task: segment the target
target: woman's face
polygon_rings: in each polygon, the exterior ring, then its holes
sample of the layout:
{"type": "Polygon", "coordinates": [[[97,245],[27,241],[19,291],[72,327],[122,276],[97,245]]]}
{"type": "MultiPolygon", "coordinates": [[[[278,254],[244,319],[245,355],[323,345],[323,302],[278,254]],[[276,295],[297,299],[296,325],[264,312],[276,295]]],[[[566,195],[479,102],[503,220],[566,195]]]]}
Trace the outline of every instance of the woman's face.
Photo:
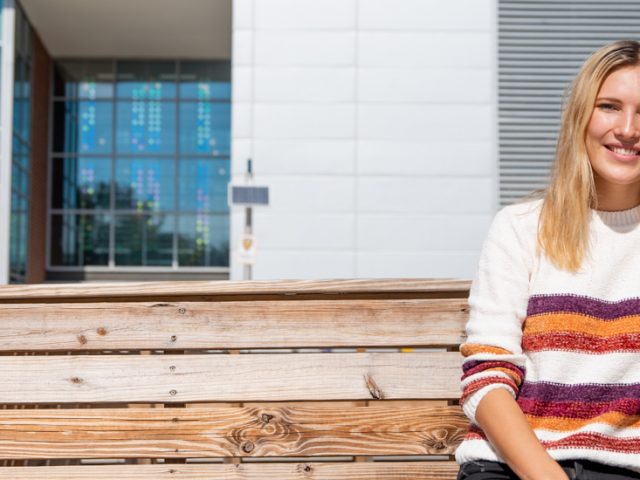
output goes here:
{"type": "Polygon", "coordinates": [[[614,71],[606,77],[597,95],[594,109],[586,133],[586,149],[593,170],[599,201],[606,210],[606,201],[613,197],[620,198],[627,197],[630,204],[621,208],[628,208],[640,202],[640,66],[628,66],[614,71]]]}

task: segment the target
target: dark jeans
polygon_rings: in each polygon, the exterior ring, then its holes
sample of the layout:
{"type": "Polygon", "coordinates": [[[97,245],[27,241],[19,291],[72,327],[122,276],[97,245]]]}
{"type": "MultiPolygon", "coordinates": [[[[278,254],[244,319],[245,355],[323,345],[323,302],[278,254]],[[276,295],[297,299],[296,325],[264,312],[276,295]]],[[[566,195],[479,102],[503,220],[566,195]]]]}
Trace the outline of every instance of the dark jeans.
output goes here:
{"type": "MultiPolygon", "coordinates": [[[[560,464],[570,480],[615,480],[640,479],[640,474],[626,469],[609,466],[594,462],[579,460],[581,461],[559,461],[560,464]]],[[[518,476],[505,464],[496,462],[486,461],[474,461],[461,464],[457,480],[518,480],[518,476]]]]}

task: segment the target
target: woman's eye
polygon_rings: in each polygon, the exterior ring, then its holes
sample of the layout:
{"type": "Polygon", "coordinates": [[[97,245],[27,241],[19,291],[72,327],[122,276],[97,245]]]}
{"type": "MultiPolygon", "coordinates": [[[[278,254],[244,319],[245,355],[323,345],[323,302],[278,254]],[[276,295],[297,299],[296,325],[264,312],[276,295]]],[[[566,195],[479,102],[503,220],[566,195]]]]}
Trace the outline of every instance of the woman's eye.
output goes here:
{"type": "Polygon", "coordinates": [[[599,104],[598,107],[599,108],[602,110],[616,110],[618,109],[617,105],[609,103],[602,103],[604,104],[599,104]]]}

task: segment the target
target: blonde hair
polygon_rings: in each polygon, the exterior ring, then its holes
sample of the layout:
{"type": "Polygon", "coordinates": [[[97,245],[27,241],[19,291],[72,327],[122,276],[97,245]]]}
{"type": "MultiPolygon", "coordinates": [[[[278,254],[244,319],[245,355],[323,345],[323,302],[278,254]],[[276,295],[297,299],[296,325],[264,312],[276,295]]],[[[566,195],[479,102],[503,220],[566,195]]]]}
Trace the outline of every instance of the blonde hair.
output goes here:
{"type": "Polygon", "coordinates": [[[561,126],[557,143],[554,167],[549,185],[544,194],[538,233],[538,241],[545,254],[557,267],[570,271],[576,271],[580,266],[588,250],[590,209],[598,207],[593,174],[586,149],[585,140],[586,131],[592,114],[598,92],[606,77],[615,70],[627,66],[640,65],[640,42],[624,40],[606,45],[595,52],[586,60],[570,87],[561,119],[561,126]]]}

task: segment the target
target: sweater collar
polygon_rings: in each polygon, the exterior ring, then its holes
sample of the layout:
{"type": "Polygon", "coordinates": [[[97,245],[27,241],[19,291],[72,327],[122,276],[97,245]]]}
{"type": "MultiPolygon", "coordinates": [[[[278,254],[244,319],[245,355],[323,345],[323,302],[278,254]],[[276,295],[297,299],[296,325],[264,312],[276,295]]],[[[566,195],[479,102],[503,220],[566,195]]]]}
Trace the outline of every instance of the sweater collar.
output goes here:
{"type": "Polygon", "coordinates": [[[601,222],[612,227],[621,227],[640,223],[640,205],[626,210],[614,211],[592,210],[593,216],[600,219],[601,222]]]}

